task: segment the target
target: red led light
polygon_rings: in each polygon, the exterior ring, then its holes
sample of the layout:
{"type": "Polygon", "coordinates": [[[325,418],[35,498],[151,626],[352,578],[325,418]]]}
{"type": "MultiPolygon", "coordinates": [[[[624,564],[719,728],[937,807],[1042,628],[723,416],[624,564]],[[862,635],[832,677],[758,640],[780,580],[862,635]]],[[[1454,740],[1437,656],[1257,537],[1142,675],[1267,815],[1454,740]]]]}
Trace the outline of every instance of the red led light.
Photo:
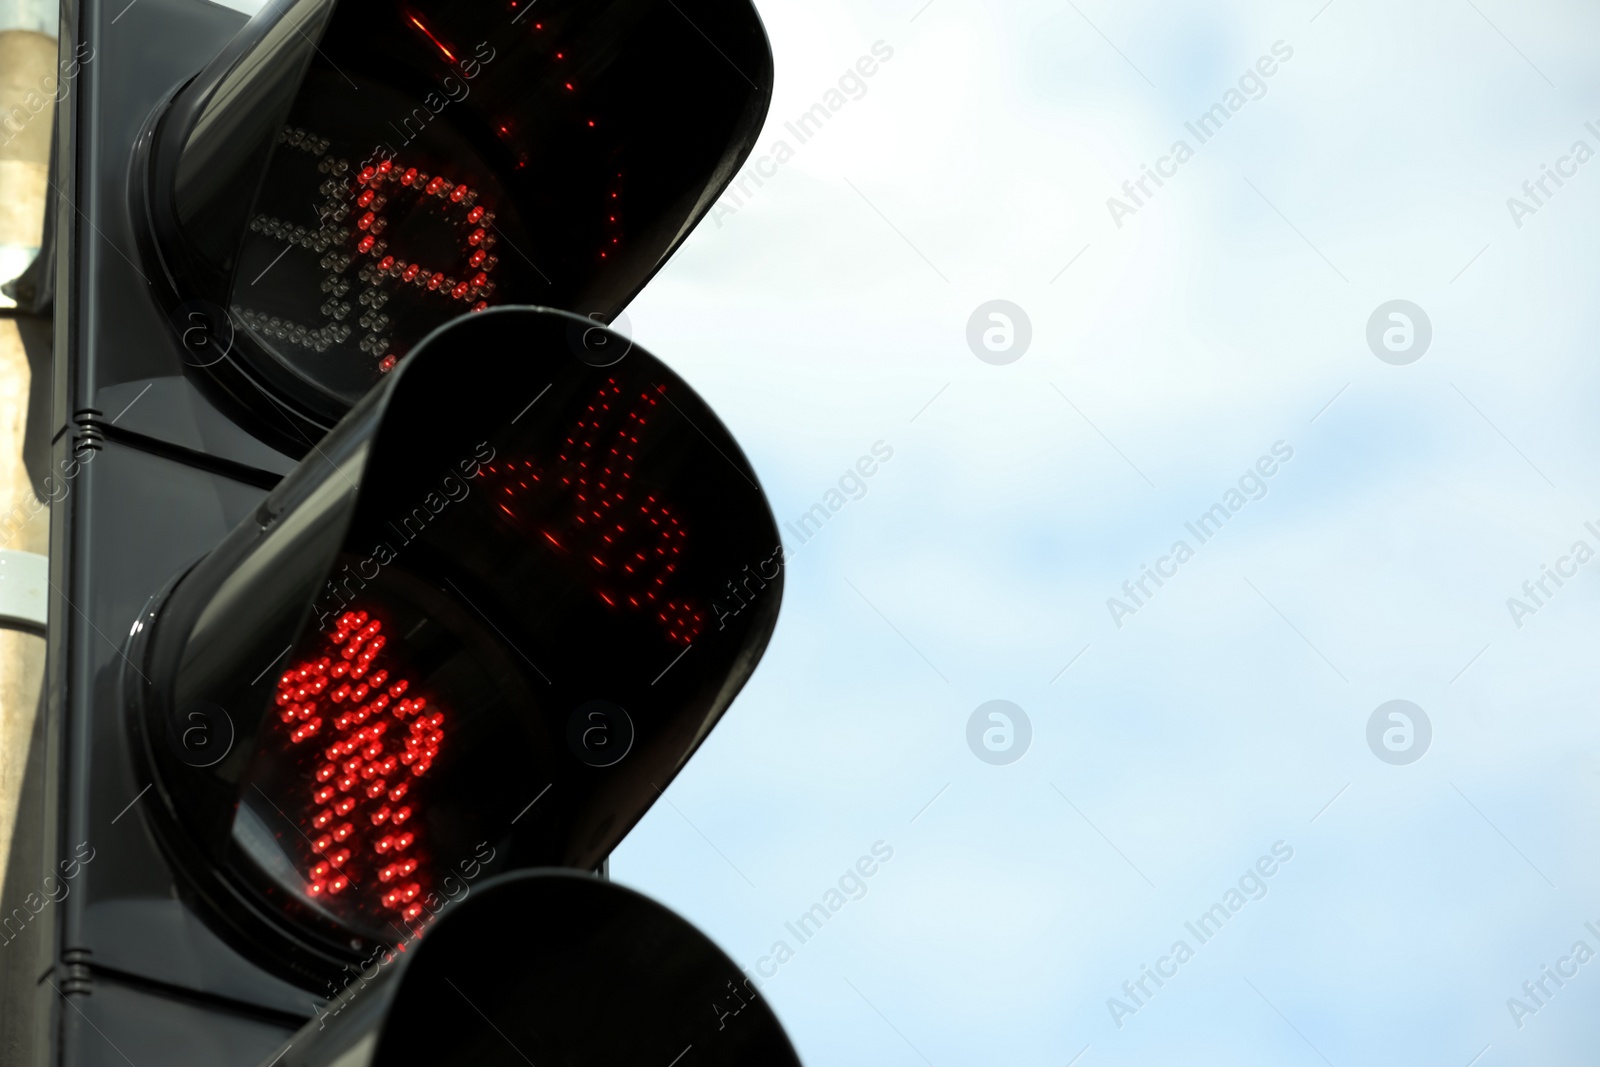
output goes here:
{"type": "Polygon", "coordinates": [[[287,734],[291,752],[307,740],[306,728],[331,716],[334,735],[325,752],[313,751],[308,800],[302,808],[302,825],[319,833],[305,861],[306,894],[313,897],[336,896],[353,887],[357,900],[378,904],[384,921],[397,912],[401,921],[412,922],[422,913],[410,905],[432,880],[411,825],[419,812],[414,802],[397,803],[410,792],[411,782],[427,773],[445,741],[446,714],[431,706],[427,696],[407,696],[409,681],[372,667],[387,642],[382,623],[361,610],[343,613],[319,654],[280,675],[276,697],[280,707],[300,708],[313,717],[287,734]],[[397,891],[384,891],[382,884],[410,875],[420,876],[397,891]],[[391,786],[390,777],[408,764],[407,781],[391,786]],[[407,853],[400,861],[376,859],[392,853],[407,853]],[[402,833],[390,828],[406,825],[402,833]]]}
{"type": "Polygon", "coordinates": [[[355,207],[364,209],[354,220],[354,232],[364,233],[356,243],[356,253],[381,257],[364,279],[373,290],[361,297],[361,303],[373,309],[361,319],[361,326],[372,331],[365,340],[374,356],[384,351],[377,363],[379,374],[392,370],[402,353],[387,351],[395,342],[382,334],[389,318],[378,311],[386,298],[376,292],[389,277],[456,301],[472,303],[470,310],[483,310],[496,288],[488,276],[499,260],[487,252],[496,242],[487,229],[495,217],[484,205],[475,202],[480,195],[468,185],[439,175],[430,176],[417,168],[397,166],[391,159],[376,167],[364,167],[352,192],[355,207]],[[378,237],[393,220],[388,216],[418,210],[418,203],[401,198],[397,203],[379,194],[381,185],[391,179],[425,197],[437,197],[448,214],[458,205],[463,214],[454,218],[455,224],[468,226],[462,276],[399,259],[388,252],[387,242],[378,237]]]}
{"type": "Polygon", "coordinates": [[[421,32],[443,55],[449,62],[454,63],[456,58],[453,52],[414,14],[408,14],[407,18],[411,25],[421,32]]]}
{"type": "Polygon", "coordinates": [[[594,575],[596,597],[609,607],[648,611],[674,643],[691,644],[704,628],[704,614],[692,601],[667,599],[687,536],[675,511],[652,494],[639,492],[633,483],[636,455],[657,399],[648,392],[628,393],[612,378],[584,410],[552,463],[542,467],[530,458],[481,470],[480,477],[490,478],[497,497],[510,497],[500,508],[513,518],[550,518],[570,524],[560,539],[547,528],[540,531],[548,545],[586,560],[594,575]]]}
{"type": "MultiPolygon", "coordinates": [[[[253,218],[246,255],[269,252],[268,262],[277,262],[281,243],[315,250],[319,257],[321,296],[312,290],[276,293],[284,279],[253,292],[274,293],[267,307],[239,308],[257,340],[295,362],[313,357],[283,349],[332,354],[335,362],[363,353],[370,373],[381,374],[395,365],[430,327],[466,310],[483,310],[502,297],[495,284],[479,276],[497,277],[496,244],[501,240],[521,242],[522,237],[495,221],[493,169],[473,152],[429,155],[427,168],[410,165],[413,148],[371,164],[349,165],[342,136],[326,137],[294,126],[280,130],[280,140],[318,156],[318,225],[301,227],[263,214],[253,218]]],[[[400,12],[405,38],[416,32],[416,46],[401,41],[401,51],[415,59],[419,47],[449,59],[455,46],[435,33],[432,14],[404,4],[400,12]]],[[[312,726],[307,693],[272,710],[302,740],[319,732],[326,738],[333,719],[312,726]]],[[[303,177],[282,171],[276,158],[264,177],[270,186],[299,184],[303,177]]],[[[496,124],[509,138],[510,122],[502,116],[496,124]]],[[[513,280],[523,280],[522,271],[512,270],[513,280]]]]}

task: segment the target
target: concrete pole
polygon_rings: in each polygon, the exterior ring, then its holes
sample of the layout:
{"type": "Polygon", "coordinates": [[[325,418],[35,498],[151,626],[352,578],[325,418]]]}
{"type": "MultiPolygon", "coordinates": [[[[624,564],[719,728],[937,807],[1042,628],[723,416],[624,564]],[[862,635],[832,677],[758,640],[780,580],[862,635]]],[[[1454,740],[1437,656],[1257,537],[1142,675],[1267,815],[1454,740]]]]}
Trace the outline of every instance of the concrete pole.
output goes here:
{"type": "MultiPolygon", "coordinates": [[[[55,0],[0,0],[0,284],[12,280],[30,264],[40,248],[55,97],[59,89],[57,65],[58,10],[55,0]]],[[[0,294],[0,307],[14,306],[9,299],[0,294]]]]}
{"type": "MultiPolygon", "coordinates": [[[[46,644],[39,628],[46,589],[49,509],[38,500],[22,459],[31,383],[30,368],[15,313],[0,310],[0,888],[8,907],[25,884],[38,882],[44,861],[39,798],[23,799],[31,752],[35,776],[40,768],[38,721],[46,644]]],[[[41,242],[58,72],[58,14],[56,0],[0,0],[0,283],[9,282],[32,262],[41,242]]],[[[37,1021],[26,1009],[42,945],[7,947],[13,955],[0,963],[0,999],[11,1018],[0,1022],[0,1063],[31,1063],[39,1040],[37,1021]]],[[[11,300],[0,294],[0,309],[13,308],[11,300]]]]}

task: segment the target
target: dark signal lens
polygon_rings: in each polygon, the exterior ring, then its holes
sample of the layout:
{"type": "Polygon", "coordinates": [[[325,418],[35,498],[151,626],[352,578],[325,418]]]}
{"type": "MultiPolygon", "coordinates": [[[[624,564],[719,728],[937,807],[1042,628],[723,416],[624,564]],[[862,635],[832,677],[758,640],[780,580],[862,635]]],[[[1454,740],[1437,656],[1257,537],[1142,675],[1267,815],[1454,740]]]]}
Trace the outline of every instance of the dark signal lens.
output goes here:
{"type": "MultiPolygon", "coordinates": [[[[396,150],[375,146],[338,117],[341,111],[310,107],[280,134],[242,245],[228,306],[250,345],[270,354],[289,375],[285,388],[312,397],[317,390],[331,392],[346,406],[364,394],[428,332],[457,315],[510,300],[532,300],[541,284],[529,260],[504,261],[505,252],[532,244],[492,167],[441,121],[423,138],[396,150]]],[[[315,73],[309,81],[331,96],[350,95],[350,86],[315,73]]],[[[363,95],[399,104],[381,85],[368,82],[363,95]]]]}
{"type": "Polygon", "coordinates": [[[554,447],[554,456],[514,459],[485,467],[480,473],[498,510],[523,528],[535,550],[560,554],[592,576],[594,595],[608,607],[654,617],[668,641],[689,646],[704,628],[704,609],[679,591],[678,572],[689,536],[676,506],[639,471],[639,456],[659,434],[658,405],[667,387],[656,386],[657,396],[646,389],[626,387],[614,377],[602,385],[554,447]]]}

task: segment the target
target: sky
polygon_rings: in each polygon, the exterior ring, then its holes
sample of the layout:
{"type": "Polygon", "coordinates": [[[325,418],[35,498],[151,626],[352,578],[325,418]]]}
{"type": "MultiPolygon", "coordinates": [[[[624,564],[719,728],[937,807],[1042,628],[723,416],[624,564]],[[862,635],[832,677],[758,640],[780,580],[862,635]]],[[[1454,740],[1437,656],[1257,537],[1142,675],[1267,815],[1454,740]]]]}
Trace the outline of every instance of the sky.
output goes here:
{"type": "Polygon", "coordinates": [[[772,109],[755,156],[783,157],[703,223],[628,310],[634,338],[681,373],[723,418],[750,457],[780,521],[798,519],[876,448],[876,472],[790,560],[782,615],[765,659],[720,726],[613,857],[613,875],[689,917],[754,974],[807,1064],[1541,1065],[1590,1064],[1600,1027],[1600,776],[1591,637],[1600,626],[1600,552],[1593,243],[1600,217],[1600,86],[1592,54],[1600,9],[1570,1],[1422,0],[1167,1],[757,0],[777,59],[772,109]],[[877,63],[804,144],[788,128],[868,55],[877,63]],[[842,905],[803,943],[786,927],[840,886],[842,905]]]}

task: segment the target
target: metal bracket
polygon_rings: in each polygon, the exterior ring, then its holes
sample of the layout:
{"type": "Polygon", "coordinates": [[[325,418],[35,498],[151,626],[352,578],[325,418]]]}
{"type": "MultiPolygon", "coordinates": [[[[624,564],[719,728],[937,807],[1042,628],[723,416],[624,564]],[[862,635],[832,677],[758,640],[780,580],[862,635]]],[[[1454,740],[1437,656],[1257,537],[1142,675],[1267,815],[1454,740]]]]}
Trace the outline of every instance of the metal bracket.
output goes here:
{"type": "Polygon", "coordinates": [[[44,636],[47,628],[48,580],[48,556],[22,551],[0,550],[0,628],[18,629],[44,636]]]}

